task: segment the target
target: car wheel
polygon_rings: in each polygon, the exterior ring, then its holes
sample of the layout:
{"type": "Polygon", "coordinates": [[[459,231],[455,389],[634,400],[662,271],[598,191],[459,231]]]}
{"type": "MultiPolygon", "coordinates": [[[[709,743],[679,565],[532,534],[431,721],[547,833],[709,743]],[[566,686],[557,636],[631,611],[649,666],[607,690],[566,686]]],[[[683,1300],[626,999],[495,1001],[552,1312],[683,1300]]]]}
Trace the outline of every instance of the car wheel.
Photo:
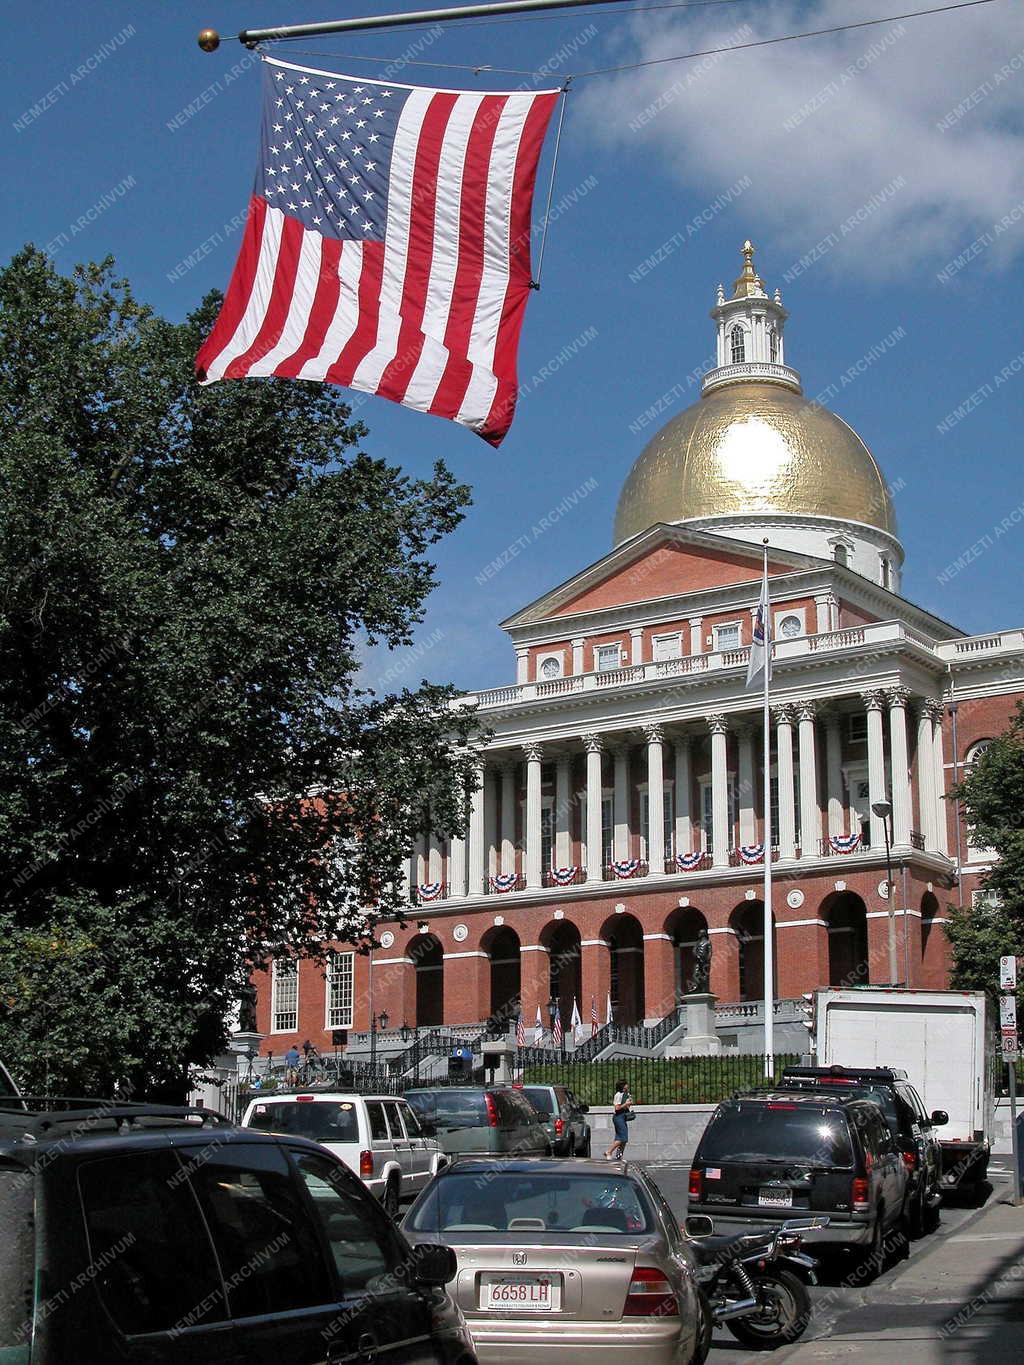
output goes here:
{"type": "Polygon", "coordinates": [[[941,1201],[937,1201],[934,1205],[929,1204],[925,1202],[922,1225],[924,1234],[930,1234],[936,1232],[940,1225],[940,1219],[941,1201]]]}
{"type": "Polygon", "coordinates": [[[915,1240],[923,1236],[926,1230],[927,1212],[926,1191],[922,1185],[908,1212],[908,1219],[910,1236],[915,1240]]]}
{"type": "Polygon", "coordinates": [[[859,1279],[861,1283],[870,1283],[881,1273],[885,1257],[884,1210],[880,1205],[872,1229],[871,1243],[862,1253],[858,1261],[859,1279]]]}
{"type": "Polygon", "coordinates": [[[698,1287],[697,1292],[699,1315],[699,1321],[697,1337],[693,1355],[691,1359],[691,1365],[704,1365],[712,1345],[713,1323],[711,1310],[703,1290],[698,1287]]]}
{"type": "Polygon", "coordinates": [[[385,1211],[393,1220],[398,1217],[400,1201],[400,1190],[399,1179],[395,1176],[390,1176],[387,1182],[382,1202],[385,1211]]]}
{"type": "Polygon", "coordinates": [[[764,1303],[763,1311],[755,1315],[728,1320],[725,1325],[732,1335],[743,1344],[755,1350],[771,1349],[794,1342],[804,1333],[811,1316],[811,1301],[803,1281],[787,1270],[778,1267],[759,1272],[753,1276],[760,1300],[764,1303]]]}
{"type": "Polygon", "coordinates": [[[588,1128],[580,1153],[580,1156],[584,1158],[589,1158],[591,1155],[591,1135],[588,1128]]]}
{"type": "Polygon", "coordinates": [[[576,1155],[576,1141],[574,1135],[570,1134],[567,1150],[567,1156],[573,1159],[576,1155]]]}

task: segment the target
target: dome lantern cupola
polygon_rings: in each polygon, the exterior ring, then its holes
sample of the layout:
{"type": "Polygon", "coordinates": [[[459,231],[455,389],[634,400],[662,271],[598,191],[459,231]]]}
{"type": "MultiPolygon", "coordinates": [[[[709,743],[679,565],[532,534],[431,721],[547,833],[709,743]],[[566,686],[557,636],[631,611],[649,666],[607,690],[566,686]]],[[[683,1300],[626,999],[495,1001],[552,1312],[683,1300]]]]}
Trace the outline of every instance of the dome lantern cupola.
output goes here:
{"type": "Polygon", "coordinates": [[[704,376],[702,388],[704,392],[732,383],[754,380],[784,385],[799,394],[801,390],[799,373],[784,364],[784,327],[788,314],[782,305],[781,294],[777,288],[773,298],[768,295],[763,282],[755,271],[753,262],[754,246],[748,239],[743,245],[743,268],[734,285],[732,298],[726,300],[723,288],[719,284],[715,306],[709,315],[717,322],[717,367],[704,376]]]}

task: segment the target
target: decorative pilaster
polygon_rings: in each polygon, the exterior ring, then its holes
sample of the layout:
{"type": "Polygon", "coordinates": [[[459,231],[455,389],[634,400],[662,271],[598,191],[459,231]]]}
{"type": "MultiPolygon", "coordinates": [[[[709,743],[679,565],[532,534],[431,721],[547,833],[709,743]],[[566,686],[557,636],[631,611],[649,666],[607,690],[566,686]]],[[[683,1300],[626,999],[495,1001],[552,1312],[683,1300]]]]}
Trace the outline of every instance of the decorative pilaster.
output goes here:
{"type": "Polygon", "coordinates": [[[585,734],[583,740],[586,756],[587,797],[586,808],[587,882],[603,882],[602,794],[603,790],[602,763],[603,747],[601,737],[595,734],[585,734]]]}
{"type": "Polygon", "coordinates": [[[870,845],[874,848],[883,847],[885,840],[884,821],[872,810],[875,803],[887,799],[886,790],[882,709],[885,699],[881,692],[871,691],[862,694],[867,716],[868,777],[870,812],[870,845]]]}
{"type": "Polygon", "coordinates": [[[542,883],[541,872],[542,830],[541,801],[542,763],[542,747],[536,743],[523,746],[526,763],[525,861],[525,877],[527,889],[539,889],[542,883]]]}
{"type": "Polygon", "coordinates": [[[916,759],[918,786],[918,816],[925,849],[930,852],[936,850],[936,814],[934,788],[934,752],[931,715],[927,701],[919,701],[915,707],[917,726],[916,759]]]}
{"type": "Polygon", "coordinates": [[[643,652],[643,630],[640,628],[630,630],[631,642],[631,665],[638,665],[644,663],[643,652]]]}
{"type": "Polygon", "coordinates": [[[906,722],[906,707],[910,696],[909,689],[898,685],[888,691],[893,818],[893,843],[899,847],[909,847],[911,823],[911,790],[909,772],[909,755],[906,722]]]}
{"type": "Polygon", "coordinates": [[[706,717],[711,736],[712,783],[712,861],[714,866],[724,867],[729,865],[729,827],[727,749],[727,723],[724,715],[714,714],[706,717]]]}
{"type": "Polygon", "coordinates": [[[795,858],[796,833],[792,711],[787,705],[773,708],[777,742],[777,777],[779,814],[777,834],[780,860],[791,860],[795,858]]]}
{"type": "Polygon", "coordinates": [[[802,702],[797,704],[800,776],[800,830],[801,856],[805,858],[818,856],[821,837],[821,823],[818,793],[816,743],[816,705],[812,702],[802,702]]]}
{"type": "Polygon", "coordinates": [[[647,855],[650,874],[664,875],[665,861],[664,818],[664,787],[663,730],[660,724],[651,724],[645,727],[645,735],[647,743],[648,789],[648,810],[647,855]]]}
{"type": "Polygon", "coordinates": [[[842,789],[842,757],[840,717],[836,712],[830,711],[825,716],[827,792],[828,809],[827,814],[828,837],[839,837],[845,835],[845,808],[842,789]]]}
{"type": "Polygon", "coordinates": [[[572,671],[573,675],[581,675],[584,671],[584,652],[585,640],[581,637],[576,637],[571,640],[572,656],[572,671]]]}
{"type": "Polygon", "coordinates": [[[517,666],[517,674],[516,678],[517,684],[523,684],[528,681],[529,661],[529,650],[524,648],[516,650],[517,666]]]}
{"type": "Polygon", "coordinates": [[[934,793],[936,817],[936,839],[937,851],[947,857],[949,848],[948,837],[948,820],[945,796],[946,788],[943,737],[943,728],[944,706],[940,700],[933,700],[928,703],[933,723],[934,767],[934,793]]]}
{"type": "Polygon", "coordinates": [[[688,623],[690,627],[690,654],[699,654],[703,652],[702,617],[697,616],[692,618],[688,618],[688,623]]]}

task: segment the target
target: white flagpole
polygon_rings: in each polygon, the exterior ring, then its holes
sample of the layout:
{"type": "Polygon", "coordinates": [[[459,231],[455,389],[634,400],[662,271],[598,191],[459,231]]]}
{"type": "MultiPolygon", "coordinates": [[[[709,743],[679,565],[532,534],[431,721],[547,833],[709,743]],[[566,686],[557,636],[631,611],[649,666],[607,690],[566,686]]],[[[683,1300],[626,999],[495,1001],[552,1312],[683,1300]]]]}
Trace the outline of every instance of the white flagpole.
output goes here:
{"type": "Polygon", "coordinates": [[[774,1048],[774,957],[772,899],[772,849],[769,688],[770,664],[772,645],[771,616],[768,601],[768,540],[764,539],[764,548],[762,598],[765,603],[763,681],[763,784],[764,904],[763,953],[764,975],[764,1074],[767,1079],[772,1075],[774,1048]]]}

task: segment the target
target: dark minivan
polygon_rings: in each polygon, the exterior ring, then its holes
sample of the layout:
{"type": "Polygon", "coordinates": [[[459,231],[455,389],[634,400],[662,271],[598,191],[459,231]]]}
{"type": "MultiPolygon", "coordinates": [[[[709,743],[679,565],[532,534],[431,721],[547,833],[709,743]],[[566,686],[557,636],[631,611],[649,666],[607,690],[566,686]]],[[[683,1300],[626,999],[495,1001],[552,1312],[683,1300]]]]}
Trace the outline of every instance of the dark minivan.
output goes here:
{"type": "Polygon", "coordinates": [[[511,1154],[520,1156],[550,1155],[551,1145],[540,1115],[521,1090],[507,1085],[422,1087],[405,1091],[403,1097],[414,1110],[425,1133],[436,1138],[445,1154],[451,1156],[467,1154],[494,1155],[511,1154]]]}
{"type": "Polygon", "coordinates": [[[865,1262],[880,1267],[888,1247],[906,1242],[902,1232],[909,1172],[878,1106],[868,1100],[793,1091],[743,1093],[717,1106],[702,1136],[690,1170],[688,1212],[712,1215],[718,1232],[752,1230],[796,1216],[826,1214],[829,1225],[808,1235],[809,1241],[862,1250],[865,1262]]]}

